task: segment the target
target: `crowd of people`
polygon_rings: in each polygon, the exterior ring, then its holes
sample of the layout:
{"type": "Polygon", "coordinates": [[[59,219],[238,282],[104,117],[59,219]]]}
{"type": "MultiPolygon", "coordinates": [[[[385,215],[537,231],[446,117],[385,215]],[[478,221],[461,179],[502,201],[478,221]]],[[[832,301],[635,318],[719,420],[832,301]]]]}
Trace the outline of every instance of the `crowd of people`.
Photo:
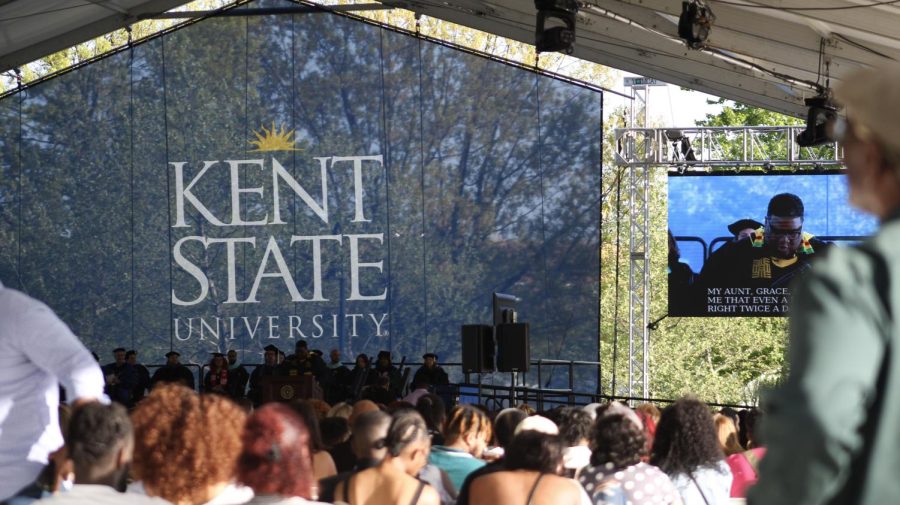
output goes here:
{"type": "Polygon", "coordinates": [[[66,442],[33,484],[39,495],[13,497],[8,503],[46,502],[60,504],[112,503],[233,504],[249,503],[444,504],[552,503],[557,504],[724,504],[743,494],[755,480],[757,464],[764,454],[754,431],[760,413],[756,410],[715,412],[697,399],[683,398],[661,410],[647,403],[632,409],[620,403],[555,408],[538,414],[525,405],[493,412],[479,405],[457,405],[448,410],[440,397],[427,392],[413,404],[398,399],[386,405],[366,399],[329,405],[317,399],[240,405],[223,394],[197,392],[174,382],[159,384],[129,412],[121,403],[96,401],[61,407],[60,424],[66,442]]]}
{"type": "MultiPolygon", "coordinates": [[[[228,392],[243,380],[234,362],[215,355],[201,393],[192,390],[193,376],[182,372],[175,352],[168,354],[169,363],[149,378],[150,394],[134,395],[134,386],[148,381],[131,352],[116,348],[114,362],[102,368],[66,325],[45,304],[0,283],[0,503],[119,504],[223,505],[248,503],[447,504],[653,504],[716,505],[740,500],[745,493],[751,504],[896,503],[900,497],[900,482],[893,473],[898,464],[900,401],[896,358],[900,293],[896,280],[900,263],[900,125],[891,111],[900,111],[900,64],[860,71],[835,90],[835,97],[846,107],[847,118],[832,117],[824,127],[844,149],[852,204],[880,219],[879,233],[858,248],[837,248],[812,266],[794,293],[791,317],[790,374],[766,399],[766,422],[760,438],[759,410],[715,412],[697,399],[683,398],[659,410],[653,405],[594,404],[535,413],[525,405],[493,412],[476,405],[445,405],[441,397],[415,386],[415,403],[396,399],[397,374],[383,365],[369,385],[395,394],[333,402],[301,400],[263,403],[254,399],[254,374],[309,374],[335,378],[334,369],[298,347],[292,360],[278,364],[277,349],[266,351],[266,363],[247,376],[249,401],[234,401],[228,392]],[[69,402],[59,406],[60,385],[64,387],[69,402]]],[[[353,386],[369,382],[368,358],[362,355],[348,375],[353,386]]],[[[786,238],[802,237],[799,228],[778,230],[786,238]]],[[[379,362],[390,366],[390,356],[379,355],[379,362]]]]}
{"type": "MultiPolygon", "coordinates": [[[[260,366],[250,365],[251,372],[239,361],[237,350],[231,349],[227,353],[213,352],[209,363],[201,370],[200,384],[202,392],[224,395],[239,403],[249,402],[258,407],[264,402],[263,385],[265,377],[288,377],[311,376],[322,390],[325,400],[332,403],[361,398],[385,404],[402,397],[408,380],[393,362],[390,351],[379,351],[374,367],[370,365],[369,357],[365,354],[358,355],[352,368],[347,367],[341,360],[341,352],[333,348],[329,354],[329,362],[325,362],[322,351],[309,349],[306,341],[301,340],[296,343],[294,353],[286,355],[274,345],[264,347],[263,362],[260,366]]],[[[113,352],[114,361],[102,366],[105,383],[104,392],[113,400],[130,409],[150,390],[160,383],[179,383],[191,389],[195,388],[194,372],[180,362],[180,353],[174,350],[166,353],[166,363],[150,374],[147,367],[138,362],[137,351],[117,347],[113,352]]],[[[409,394],[402,399],[413,403],[434,387],[449,385],[449,375],[437,362],[438,356],[434,353],[425,353],[423,365],[417,369],[411,380],[409,394]]]]}

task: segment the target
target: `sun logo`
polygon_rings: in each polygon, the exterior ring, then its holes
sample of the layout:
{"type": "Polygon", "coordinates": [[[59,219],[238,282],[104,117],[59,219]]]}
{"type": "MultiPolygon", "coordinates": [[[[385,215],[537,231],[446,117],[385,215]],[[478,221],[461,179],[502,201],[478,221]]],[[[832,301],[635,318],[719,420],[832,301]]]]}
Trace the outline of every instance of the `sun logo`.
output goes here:
{"type": "Polygon", "coordinates": [[[252,140],[248,142],[257,147],[248,152],[280,151],[302,151],[302,149],[295,147],[296,141],[294,138],[295,130],[288,130],[282,125],[280,129],[276,129],[274,122],[273,122],[270,130],[261,125],[261,131],[254,133],[257,140],[252,140]]]}

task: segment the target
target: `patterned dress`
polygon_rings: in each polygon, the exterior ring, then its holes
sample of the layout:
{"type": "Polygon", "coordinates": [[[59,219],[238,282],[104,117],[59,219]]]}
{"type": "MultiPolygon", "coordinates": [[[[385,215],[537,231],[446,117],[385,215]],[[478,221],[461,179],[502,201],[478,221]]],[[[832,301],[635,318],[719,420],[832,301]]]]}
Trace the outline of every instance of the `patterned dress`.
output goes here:
{"type": "Polygon", "coordinates": [[[679,494],[669,477],[656,467],[645,463],[640,463],[621,469],[614,469],[612,463],[598,466],[589,466],[583,469],[578,479],[595,505],[647,505],[656,504],[667,505],[680,503],[679,494]]]}

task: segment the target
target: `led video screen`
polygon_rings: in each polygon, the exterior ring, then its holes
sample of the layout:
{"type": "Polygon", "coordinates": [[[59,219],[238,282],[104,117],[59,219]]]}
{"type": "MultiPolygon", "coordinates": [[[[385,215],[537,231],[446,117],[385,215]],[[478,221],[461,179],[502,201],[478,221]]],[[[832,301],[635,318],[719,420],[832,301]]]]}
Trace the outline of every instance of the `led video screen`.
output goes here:
{"type": "Polygon", "coordinates": [[[779,317],[788,315],[791,285],[809,269],[816,258],[832,247],[843,247],[859,241],[875,231],[876,219],[854,210],[848,203],[848,187],[843,173],[802,175],[688,175],[670,176],[668,180],[668,213],[669,237],[668,260],[669,316],[779,317]]]}

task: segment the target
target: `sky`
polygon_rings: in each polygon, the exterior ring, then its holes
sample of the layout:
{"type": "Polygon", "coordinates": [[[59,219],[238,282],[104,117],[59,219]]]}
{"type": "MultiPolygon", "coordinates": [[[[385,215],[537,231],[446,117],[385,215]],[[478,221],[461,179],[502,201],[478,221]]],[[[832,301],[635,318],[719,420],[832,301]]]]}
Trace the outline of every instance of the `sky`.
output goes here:
{"type": "MultiPolygon", "coordinates": [[[[720,111],[722,106],[718,104],[709,105],[706,100],[717,100],[718,97],[697,91],[690,90],[671,84],[664,86],[651,86],[649,94],[649,107],[651,120],[663,127],[684,127],[695,126],[697,120],[705,119],[707,113],[714,114],[720,111]]],[[[605,93],[604,98],[604,114],[608,114],[619,107],[628,104],[630,100],[611,93],[605,93]]],[[[622,72],[623,78],[619,79],[613,89],[626,94],[630,94],[631,90],[624,87],[624,77],[636,75],[622,72]]]]}

